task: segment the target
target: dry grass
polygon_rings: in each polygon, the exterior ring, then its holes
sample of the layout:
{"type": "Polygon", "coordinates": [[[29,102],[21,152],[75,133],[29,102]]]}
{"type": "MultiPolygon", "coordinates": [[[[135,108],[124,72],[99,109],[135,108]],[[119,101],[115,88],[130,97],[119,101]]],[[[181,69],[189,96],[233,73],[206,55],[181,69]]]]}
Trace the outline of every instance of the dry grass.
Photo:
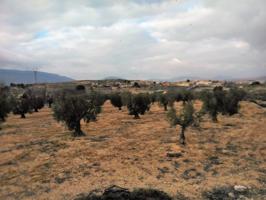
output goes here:
{"type": "MultiPolygon", "coordinates": [[[[179,192],[192,199],[199,199],[202,192],[211,189],[216,186],[243,185],[254,188],[264,188],[266,183],[266,125],[266,109],[252,103],[242,102],[240,114],[231,117],[225,116],[219,116],[219,123],[212,123],[207,117],[202,121],[200,130],[189,128],[187,132],[187,147],[178,146],[177,136],[179,128],[171,128],[166,120],[165,111],[156,105],[152,106],[151,111],[137,120],[128,115],[126,109],[119,111],[107,102],[97,121],[81,125],[87,136],[73,139],[64,125],[58,123],[53,119],[51,110],[47,108],[42,109],[39,113],[28,114],[26,119],[21,119],[17,116],[11,115],[3,125],[0,134],[0,199],[70,199],[80,193],[89,191],[98,188],[103,188],[114,184],[128,188],[156,188],[173,195],[179,192]],[[165,155],[169,152],[179,152],[183,155],[178,158],[170,158],[165,155]]],[[[197,107],[201,104],[197,101],[197,107]]]]}

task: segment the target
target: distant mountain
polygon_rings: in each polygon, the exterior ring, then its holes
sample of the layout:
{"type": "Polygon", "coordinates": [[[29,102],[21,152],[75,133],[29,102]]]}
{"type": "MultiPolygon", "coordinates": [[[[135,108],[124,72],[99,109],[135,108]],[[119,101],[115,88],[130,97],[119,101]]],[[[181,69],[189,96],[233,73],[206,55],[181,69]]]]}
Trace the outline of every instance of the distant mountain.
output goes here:
{"type": "MultiPolygon", "coordinates": [[[[25,71],[6,69],[0,69],[0,82],[4,83],[4,84],[8,85],[11,83],[21,83],[28,84],[33,83],[35,82],[34,77],[34,72],[32,71],[25,71]]],[[[65,76],[62,76],[55,74],[43,72],[37,72],[37,83],[50,83],[65,82],[72,81],[74,80],[70,78],[65,76]]]]}
{"type": "Polygon", "coordinates": [[[174,82],[184,81],[189,80],[202,80],[204,79],[200,77],[188,76],[181,76],[179,77],[175,77],[167,79],[168,78],[162,79],[151,79],[149,80],[159,81],[174,82]]]}
{"type": "Polygon", "coordinates": [[[106,77],[102,80],[126,80],[124,79],[119,77],[113,76],[109,76],[107,77],[106,77]]]}
{"type": "Polygon", "coordinates": [[[266,81],[266,76],[262,76],[260,77],[253,77],[239,78],[233,80],[235,81],[262,81],[262,82],[266,81]]]}

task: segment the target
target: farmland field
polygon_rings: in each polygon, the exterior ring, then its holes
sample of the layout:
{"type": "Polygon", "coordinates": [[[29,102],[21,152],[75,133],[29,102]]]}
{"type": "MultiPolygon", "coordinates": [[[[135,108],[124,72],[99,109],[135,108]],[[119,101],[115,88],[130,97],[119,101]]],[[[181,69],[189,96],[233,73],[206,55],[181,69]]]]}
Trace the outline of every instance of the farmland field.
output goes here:
{"type": "MultiPolygon", "coordinates": [[[[121,112],[107,101],[103,107],[103,111],[99,115],[96,122],[82,123],[82,129],[87,135],[83,137],[73,138],[67,128],[54,120],[52,110],[46,106],[37,113],[28,114],[25,120],[16,115],[10,114],[6,122],[1,125],[0,136],[0,199],[71,199],[81,193],[87,193],[92,190],[115,185],[131,189],[138,188],[153,188],[161,190],[172,196],[179,194],[190,199],[201,199],[204,192],[213,190],[213,188],[228,187],[239,185],[247,187],[250,191],[254,191],[252,199],[263,199],[265,194],[266,180],[266,109],[250,102],[242,101],[239,114],[229,116],[218,115],[218,123],[213,123],[208,117],[204,117],[199,128],[188,128],[187,133],[187,146],[179,146],[178,141],[179,127],[174,128],[170,126],[166,119],[166,112],[155,103],[148,112],[137,120],[130,116],[124,106],[121,112]]],[[[199,108],[201,103],[197,100],[194,107],[199,108]]],[[[179,109],[183,103],[176,103],[175,107],[179,109]]]]}

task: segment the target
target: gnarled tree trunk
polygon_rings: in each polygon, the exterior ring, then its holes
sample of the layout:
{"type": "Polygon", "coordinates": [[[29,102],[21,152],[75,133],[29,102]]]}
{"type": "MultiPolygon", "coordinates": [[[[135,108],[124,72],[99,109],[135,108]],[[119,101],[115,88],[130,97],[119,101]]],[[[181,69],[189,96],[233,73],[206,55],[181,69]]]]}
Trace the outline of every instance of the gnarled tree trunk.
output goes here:
{"type": "Polygon", "coordinates": [[[74,136],[76,137],[82,136],[86,135],[82,132],[80,122],[79,120],[77,123],[76,121],[76,125],[74,131],[74,136]]]}
{"type": "Polygon", "coordinates": [[[134,119],[140,119],[140,118],[138,113],[135,113],[134,115],[134,119]]]}
{"type": "Polygon", "coordinates": [[[164,104],[164,110],[167,111],[168,109],[167,108],[167,104],[164,104]]]}
{"type": "Polygon", "coordinates": [[[179,136],[179,140],[180,144],[185,145],[186,144],[185,141],[185,127],[181,127],[181,131],[179,136]]]}

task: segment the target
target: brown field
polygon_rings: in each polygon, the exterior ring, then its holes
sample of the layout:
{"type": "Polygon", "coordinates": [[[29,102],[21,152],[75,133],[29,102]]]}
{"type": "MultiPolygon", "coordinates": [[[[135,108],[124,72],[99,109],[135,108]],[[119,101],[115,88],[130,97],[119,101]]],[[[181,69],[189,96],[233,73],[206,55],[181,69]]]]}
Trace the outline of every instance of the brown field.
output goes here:
{"type": "Polygon", "coordinates": [[[200,129],[190,128],[186,131],[187,139],[187,146],[183,147],[178,144],[178,135],[179,127],[171,128],[166,119],[166,115],[162,108],[154,104],[149,112],[137,120],[127,114],[127,109],[119,111],[106,101],[102,112],[99,116],[97,121],[82,125],[82,130],[87,133],[85,137],[73,138],[63,124],[57,123],[53,118],[51,110],[47,108],[42,109],[39,113],[28,114],[26,119],[20,119],[19,116],[10,115],[0,131],[0,199],[72,199],[78,194],[100,188],[116,185],[132,189],[141,187],[146,188],[154,188],[162,190],[173,196],[180,192],[191,199],[201,199],[202,192],[210,190],[215,187],[225,186],[242,185],[252,188],[266,188],[266,109],[252,103],[242,102],[240,113],[231,117],[225,116],[219,116],[219,123],[212,123],[208,117],[204,118],[200,129]],[[167,158],[167,152],[178,152],[182,154],[179,158],[167,158]]]}

